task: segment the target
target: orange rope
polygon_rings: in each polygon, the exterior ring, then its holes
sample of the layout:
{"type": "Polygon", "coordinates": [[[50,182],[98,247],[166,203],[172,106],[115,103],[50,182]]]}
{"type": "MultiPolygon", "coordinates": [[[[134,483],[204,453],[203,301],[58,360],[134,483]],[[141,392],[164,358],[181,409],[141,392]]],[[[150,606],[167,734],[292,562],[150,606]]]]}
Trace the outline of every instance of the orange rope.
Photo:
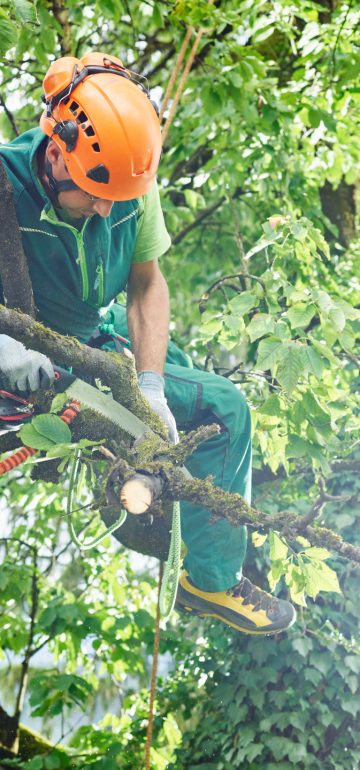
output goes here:
{"type": "Polygon", "coordinates": [[[37,450],[25,446],[4,460],[0,462],[0,475],[2,475],[16,467],[24,462],[28,458],[35,454],[36,454],[37,450]]]}
{"type": "Polygon", "coordinates": [[[163,117],[175,83],[175,81],[180,70],[190,38],[194,31],[194,27],[188,27],[180,50],[178,54],[176,62],[164,96],[159,116],[161,122],[163,117]]]}
{"type": "Polygon", "coordinates": [[[160,562],[159,575],[158,592],[156,612],[155,631],[153,649],[153,656],[150,691],[149,708],[147,734],[145,749],[145,770],[151,770],[150,761],[150,755],[152,740],[154,713],[154,707],[156,692],[156,684],[158,664],[160,637],[160,595],[163,576],[163,562],[160,562]]]}
{"type": "MultiPolygon", "coordinates": [[[[162,134],[162,144],[164,144],[174,117],[176,109],[185,86],[186,81],[191,68],[202,37],[207,28],[201,27],[198,32],[194,42],[182,75],[167,119],[162,134]]],[[[175,67],[177,76],[179,68],[176,63],[175,67]]],[[[208,0],[209,5],[213,4],[214,0],[208,0]]],[[[186,38],[185,39],[179,55],[181,54],[186,38]]],[[[175,78],[171,78],[170,82],[174,82],[175,78]]],[[[191,31],[189,35],[192,34],[193,28],[189,28],[191,31]]],[[[181,64],[184,57],[184,53],[180,63],[181,64]]],[[[169,89],[169,85],[166,94],[166,96],[169,89]]]]}

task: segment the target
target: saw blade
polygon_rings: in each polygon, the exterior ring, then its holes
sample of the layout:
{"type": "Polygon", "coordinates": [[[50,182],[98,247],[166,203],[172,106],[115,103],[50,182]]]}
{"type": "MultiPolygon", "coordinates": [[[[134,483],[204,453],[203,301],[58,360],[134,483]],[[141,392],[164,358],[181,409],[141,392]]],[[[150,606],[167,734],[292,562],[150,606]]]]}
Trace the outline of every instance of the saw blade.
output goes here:
{"type": "Polygon", "coordinates": [[[66,393],[73,398],[77,399],[81,403],[96,411],[107,418],[136,439],[143,437],[147,433],[153,433],[153,431],[143,422],[126,408],[113,399],[112,395],[107,395],[82,380],[76,379],[73,383],[66,388],[66,393]]]}

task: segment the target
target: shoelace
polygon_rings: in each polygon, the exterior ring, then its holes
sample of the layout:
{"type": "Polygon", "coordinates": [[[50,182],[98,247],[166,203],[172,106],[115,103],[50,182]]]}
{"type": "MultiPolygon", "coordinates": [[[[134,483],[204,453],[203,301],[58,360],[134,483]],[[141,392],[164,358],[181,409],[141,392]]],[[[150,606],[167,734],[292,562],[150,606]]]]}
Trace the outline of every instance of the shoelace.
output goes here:
{"type": "Polygon", "coordinates": [[[252,584],[247,578],[243,577],[239,582],[225,592],[235,598],[240,597],[244,598],[244,604],[251,604],[254,606],[254,610],[275,611],[278,607],[278,600],[252,584]]]}

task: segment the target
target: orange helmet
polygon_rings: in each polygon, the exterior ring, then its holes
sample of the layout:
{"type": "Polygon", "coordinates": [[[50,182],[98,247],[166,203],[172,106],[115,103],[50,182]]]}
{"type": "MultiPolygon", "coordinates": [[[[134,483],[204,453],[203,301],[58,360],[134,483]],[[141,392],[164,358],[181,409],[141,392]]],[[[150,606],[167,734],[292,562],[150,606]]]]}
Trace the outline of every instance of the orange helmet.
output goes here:
{"type": "Polygon", "coordinates": [[[76,186],[93,196],[116,201],[130,200],[149,192],[156,174],[161,154],[161,136],[160,125],[155,105],[151,102],[148,90],[139,77],[124,68],[120,59],[101,53],[90,53],[80,59],[73,57],[62,57],[51,65],[43,81],[46,107],[40,119],[40,125],[45,134],[52,138],[61,149],[68,172],[76,186]]]}

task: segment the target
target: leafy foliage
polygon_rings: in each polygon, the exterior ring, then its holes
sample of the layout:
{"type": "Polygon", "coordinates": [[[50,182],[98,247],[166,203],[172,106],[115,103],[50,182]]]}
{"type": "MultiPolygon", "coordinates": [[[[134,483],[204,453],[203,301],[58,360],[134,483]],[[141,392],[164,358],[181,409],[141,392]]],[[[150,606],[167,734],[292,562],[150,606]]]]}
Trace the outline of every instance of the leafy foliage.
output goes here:
{"type": "MultiPolygon", "coordinates": [[[[356,472],[359,419],[357,385],[359,322],[359,244],[355,238],[356,196],[359,162],[359,11],[353,3],[228,0],[224,3],[91,0],[84,7],[72,0],[63,5],[37,0],[5,0],[0,9],[1,102],[0,131],[6,140],[35,124],[41,111],[41,80],[53,56],[103,49],[149,77],[156,96],[164,93],[187,24],[205,30],[164,150],[159,176],[166,219],[175,247],[161,260],[173,300],[172,334],[198,362],[230,378],[244,390],[252,409],[256,479],[268,478],[255,488],[255,504],[271,513],[279,509],[318,514],[317,524],[330,526],[351,541],[355,538],[359,485],[356,472]]],[[[217,624],[174,618],[162,635],[161,653],[170,652],[174,669],[160,684],[155,717],[152,762],[155,768],[219,770],[298,767],[302,770],[357,770],[360,761],[357,741],[359,650],[356,640],[359,612],[355,569],[302,539],[291,543],[274,531],[267,539],[257,532],[248,557],[247,573],[255,582],[291,596],[300,606],[298,623],[286,639],[246,639],[217,624]]],[[[0,645],[13,673],[11,688],[7,666],[5,708],[14,709],[20,680],[19,662],[29,658],[32,707],[47,728],[60,713],[72,747],[27,761],[28,770],[89,765],[99,770],[142,770],[147,711],[148,659],[152,651],[155,590],[153,565],[134,570],[127,553],[106,541],[84,557],[70,543],[64,521],[65,488],[32,481],[16,472],[0,480],[3,510],[8,519],[2,547],[0,645]],[[85,709],[85,723],[76,730],[78,709],[85,709]],[[43,670],[39,651],[45,650],[51,661],[43,670]]],[[[74,450],[54,414],[21,429],[24,442],[62,459],[64,468],[74,450]]],[[[96,534],[99,520],[85,506],[77,514],[77,527],[96,534]]],[[[52,412],[62,411],[63,403],[56,402],[52,412]]]]}

